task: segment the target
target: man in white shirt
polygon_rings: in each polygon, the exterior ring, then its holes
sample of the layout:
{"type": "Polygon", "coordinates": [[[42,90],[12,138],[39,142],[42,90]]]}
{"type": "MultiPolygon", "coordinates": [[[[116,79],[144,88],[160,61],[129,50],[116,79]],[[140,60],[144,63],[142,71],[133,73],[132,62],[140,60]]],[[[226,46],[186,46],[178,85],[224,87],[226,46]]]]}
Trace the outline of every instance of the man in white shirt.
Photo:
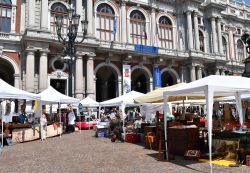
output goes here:
{"type": "Polygon", "coordinates": [[[74,127],[75,123],[75,120],[76,118],[74,113],[73,110],[71,110],[68,115],[68,127],[67,131],[70,132],[74,132],[75,130],[75,125],[74,127]]]}

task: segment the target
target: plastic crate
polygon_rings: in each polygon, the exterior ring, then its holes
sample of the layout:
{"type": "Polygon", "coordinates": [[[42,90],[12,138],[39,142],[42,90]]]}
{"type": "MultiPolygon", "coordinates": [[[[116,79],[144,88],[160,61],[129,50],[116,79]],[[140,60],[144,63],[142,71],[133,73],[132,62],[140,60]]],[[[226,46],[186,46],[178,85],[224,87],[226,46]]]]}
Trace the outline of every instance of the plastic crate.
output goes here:
{"type": "Polygon", "coordinates": [[[246,155],[246,165],[249,166],[250,166],[250,155],[246,155]]]}
{"type": "Polygon", "coordinates": [[[97,131],[96,133],[96,137],[104,137],[108,136],[108,131],[97,131]]]}

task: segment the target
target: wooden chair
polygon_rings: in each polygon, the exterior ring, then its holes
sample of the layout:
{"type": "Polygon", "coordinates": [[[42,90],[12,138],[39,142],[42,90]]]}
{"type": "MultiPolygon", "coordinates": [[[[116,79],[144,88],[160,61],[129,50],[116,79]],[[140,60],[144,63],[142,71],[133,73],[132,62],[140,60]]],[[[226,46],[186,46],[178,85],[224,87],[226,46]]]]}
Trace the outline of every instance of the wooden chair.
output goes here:
{"type": "Polygon", "coordinates": [[[152,148],[152,144],[156,144],[157,142],[157,137],[155,133],[153,132],[147,132],[145,136],[145,144],[148,145],[149,144],[151,150],[152,148]]]}

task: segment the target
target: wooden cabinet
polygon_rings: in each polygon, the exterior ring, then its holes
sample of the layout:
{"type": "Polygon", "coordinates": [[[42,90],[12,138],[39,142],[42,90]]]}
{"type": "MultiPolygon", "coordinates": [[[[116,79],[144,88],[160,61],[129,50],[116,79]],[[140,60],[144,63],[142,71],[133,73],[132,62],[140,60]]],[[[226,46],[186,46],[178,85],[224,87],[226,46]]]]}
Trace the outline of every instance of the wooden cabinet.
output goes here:
{"type": "Polygon", "coordinates": [[[198,128],[185,128],[185,126],[177,126],[173,127],[170,127],[168,130],[168,145],[169,151],[171,154],[180,155],[184,155],[186,151],[191,149],[194,150],[194,149],[198,150],[199,148],[199,132],[198,128]]]}

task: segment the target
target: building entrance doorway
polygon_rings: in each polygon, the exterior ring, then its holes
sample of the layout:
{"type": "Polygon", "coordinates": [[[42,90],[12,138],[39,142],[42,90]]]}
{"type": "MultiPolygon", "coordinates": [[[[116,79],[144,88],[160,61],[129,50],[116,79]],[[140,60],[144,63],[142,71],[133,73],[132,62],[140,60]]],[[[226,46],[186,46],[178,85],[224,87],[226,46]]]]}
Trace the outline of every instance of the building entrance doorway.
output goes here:
{"type": "Polygon", "coordinates": [[[14,86],[14,69],[10,63],[4,60],[0,60],[0,78],[9,84],[13,86],[14,86]]]}
{"type": "Polygon", "coordinates": [[[67,95],[67,80],[65,79],[51,79],[50,81],[50,85],[59,92],[65,95],[67,95]]]}
{"type": "Polygon", "coordinates": [[[118,92],[117,91],[118,86],[117,85],[117,76],[112,68],[108,67],[109,66],[105,66],[103,67],[102,67],[97,71],[96,76],[97,80],[96,81],[96,101],[100,102],[103,101],[111,99],[117,97],[118,92]]]}
{"type": "Polygon", "coordinates": [[[146,74],[146,72],[142,69],[136,69],[132,72],[131,79],[131,86],[132,90],[143,93],[147,93],[149,90],[149,79],[146,74]]]}
{"type": "Polygon", "coordinates": [[[162,76],[162,87],[172,86],[173,85],[177,84],[177,80],[176,77],[172,77],[174,76],[171,72],[167,71],[165,71],[164,73],[163,71],[161,78],[162,76]]]}

